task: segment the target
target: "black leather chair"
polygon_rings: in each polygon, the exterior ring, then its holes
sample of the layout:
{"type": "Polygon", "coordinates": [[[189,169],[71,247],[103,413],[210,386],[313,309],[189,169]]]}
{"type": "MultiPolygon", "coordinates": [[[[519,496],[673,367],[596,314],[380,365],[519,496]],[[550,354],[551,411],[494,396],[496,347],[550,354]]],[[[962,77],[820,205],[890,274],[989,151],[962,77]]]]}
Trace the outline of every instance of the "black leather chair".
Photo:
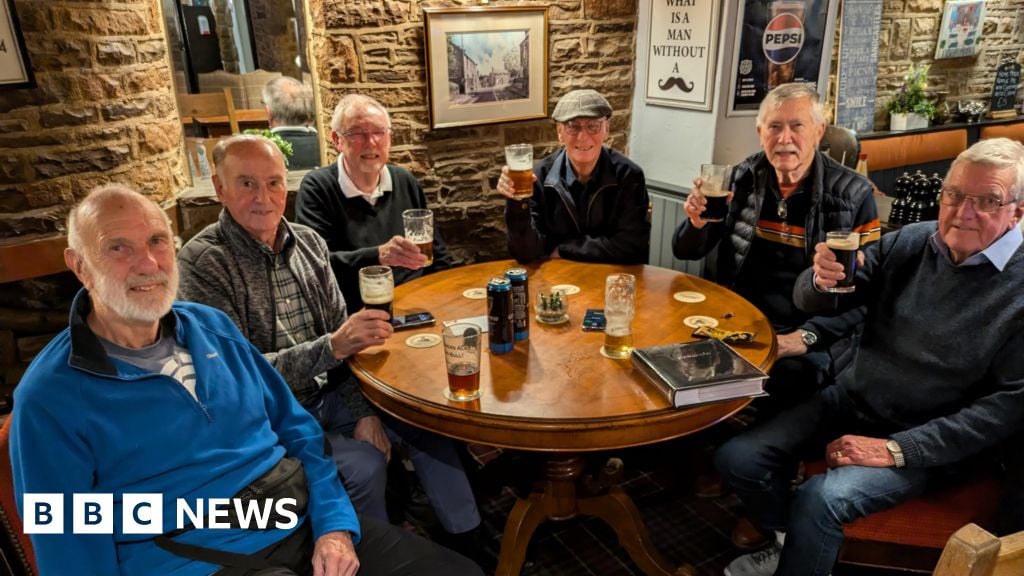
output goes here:
{"type": "Polygon", "coordinates": [[[853,130],[843,127],[828,125],[820,145],[824,151],[827,147],[827,152],[830,157],[836,161],[841,163],[850,168],[856,168],[859,152],[860,154],[860,144],[856,134],[853,130]]]}

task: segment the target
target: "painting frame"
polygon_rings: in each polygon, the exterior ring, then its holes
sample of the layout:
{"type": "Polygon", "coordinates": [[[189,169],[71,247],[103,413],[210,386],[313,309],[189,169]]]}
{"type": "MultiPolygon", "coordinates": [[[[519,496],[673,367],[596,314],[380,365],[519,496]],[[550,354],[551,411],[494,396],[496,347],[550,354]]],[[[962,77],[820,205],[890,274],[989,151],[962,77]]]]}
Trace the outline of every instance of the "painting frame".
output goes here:
{"type": "Polygon", "coordinates": [[[983,28],[986,15],[986,2],[982,0],[950,0],[945,3],[938,33],[934,60],[972,57],[976,56],[980,50],[983,28]]]}
{"type": "Polygon", "coordinates": [[[9,89],[36,88],[36,84],[27,49],[22,33],[15,6],[14,0],[0,0],[0,90],[9,89]]]}
{"type": "Polygon", "coordinates": [[[475,6],[452,8],[424,8],[424,38],[427,75],[427,94],[430,130],[538,119],[547,117],[548,96],[548,6],[475,6]]]}
{"type": "Polygon", "coordinates": [[[645,104],[704,111],[712,111],[714,97],[721,10],[721,0],[700,0],[691,6],[674,7],[657,1],[651,2],[648,26],[648,53],[646,69],[646,81],[645,104]],[[682,57],[672,59],[672,52],[682,57]],[[687,87],[687,76],[691,79],[687,87]]]}

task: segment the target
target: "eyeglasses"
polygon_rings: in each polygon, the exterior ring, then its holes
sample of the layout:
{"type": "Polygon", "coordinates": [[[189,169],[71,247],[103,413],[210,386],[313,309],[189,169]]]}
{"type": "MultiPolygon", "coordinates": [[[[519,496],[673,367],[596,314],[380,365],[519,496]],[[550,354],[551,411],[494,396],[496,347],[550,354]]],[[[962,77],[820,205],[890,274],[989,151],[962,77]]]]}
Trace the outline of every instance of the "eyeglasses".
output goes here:
{"type": "Polygon", "coordinates": [[[963,204],[965,200],[970,199],[974,208],[979,212],[992,213],[997,211],[1002,207],[1006,205],[1016,203],[1016,199],[1004,201],[994,196],[983,196],[969,195],[959,191],[945,188],[941,192],[940,199],[941,203],[948,206],[957,207],[963,204]]]}
{"type": "Polygon", "coordinates": [[[603,128],[605,119],[592,119],[581,123],[579,122],[570,121],[563,124],[565,132],[572,136],[578,135],[584,128],[588,134],[595,135],[599,133],[603,128]]]}
{"type": "Polygon", "coordinates": [[[372,138],[377,141],[379,141],[383,139],[391,133],[390,127],[385,129],[381,129],[369,131],[355,130],[340,134],[350,142],[356,144],[365,144],[372,138]]]}

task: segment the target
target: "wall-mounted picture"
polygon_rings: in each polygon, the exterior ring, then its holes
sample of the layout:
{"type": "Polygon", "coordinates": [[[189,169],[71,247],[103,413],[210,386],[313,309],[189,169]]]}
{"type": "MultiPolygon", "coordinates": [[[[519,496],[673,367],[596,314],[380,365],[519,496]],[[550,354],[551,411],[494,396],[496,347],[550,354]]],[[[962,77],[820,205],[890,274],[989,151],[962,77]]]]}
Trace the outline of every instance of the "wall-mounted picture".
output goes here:
{"type": "Polygon", "coordinates": [[[946,3],[940,28],[936,50],[935,59],[944,59],[974,56],[978,53],[981,37],[982,27],[985,17],[985,0],[951,0],[946,3]]]}
{"type": "Polygon", "coordinates": [[[547,13],[545,7],[525,6],[495,6],[462,8],[424,8],[430,120],[432,129],[542,118],[547,114],[547,13]]]}
{"type": "Polygon", "coordinates": [[[0,0],[0,89],[9,88],[29,88],[34,87],[35,83],[14,5],[14,0],[0,0]]]}

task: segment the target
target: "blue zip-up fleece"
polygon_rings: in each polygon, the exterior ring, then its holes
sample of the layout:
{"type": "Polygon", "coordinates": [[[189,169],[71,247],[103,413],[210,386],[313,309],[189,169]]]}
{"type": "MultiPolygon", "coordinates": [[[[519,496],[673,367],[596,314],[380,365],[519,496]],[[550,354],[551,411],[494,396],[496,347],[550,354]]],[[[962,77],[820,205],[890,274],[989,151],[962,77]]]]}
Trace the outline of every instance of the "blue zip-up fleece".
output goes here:
{"type": "MultiPolygon", "coordinates": [[[[198,575],[214,573],[219,567],[174,556],[156,546],[152,536],[121,533],[122,493],[158,493],[163,495],[163,531],[176,529],[176,499],[185,498],[194,510],[197,499],[230,498],[288,454],[303,462],[309,485],[308,517],[316,538],[330,531],[349,530],[358,538],[359,524],[348,497],[338,479],[333,463],[324,457],[324,439],[319,425],[296,401],[282,378],[253,346],[245,340],[228,317],[216,309],[194,303],[177,303],[161,322],[192,355],[196,376],[196,399],[174,378],[152,373],[107,356],[85,321],[91,306],[87,291],[80,291],[73,304],[69,328],[60,333],[34,360],[16,390],[11,436],[11,450],[16,496],[20,508],[24,493],[64,493],[64,534],[31,536],[42,575],[198,575]],[[114,535],[72,534],[72,493],[113,493],[114,535]]],[[[289,535],[290,530],[224,530],[196,529],[175,538],[179,541],[232,552],[252,553],[289,535]]]]}

